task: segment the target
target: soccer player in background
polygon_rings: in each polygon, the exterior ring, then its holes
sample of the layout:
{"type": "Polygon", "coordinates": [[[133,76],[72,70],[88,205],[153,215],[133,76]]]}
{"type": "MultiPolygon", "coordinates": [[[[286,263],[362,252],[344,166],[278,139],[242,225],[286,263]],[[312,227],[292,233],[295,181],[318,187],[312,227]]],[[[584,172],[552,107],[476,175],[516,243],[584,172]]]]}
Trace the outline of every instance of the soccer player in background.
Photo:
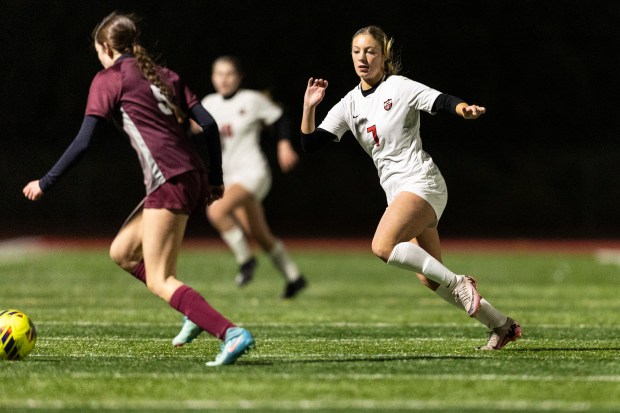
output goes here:
{"type": "MultiPolygon", "coordinates": [[[[307,286],[307,281],[287,251],[282,241],[273,235],[267,222],[262,204],[271,186],[271,173],[268,162],[260,146],[261,132],[265,126],[273,126],[277,141],[277,152],[279,165],[283,172],[289,172],[298,163],[298,156],[290,142],[290,121],[281,108],[263,93],[241,87],[243,72],[239,59],[233,56],[221,56],[212,63],[211,81],[216,92],[202,98],[202,104],[214,117],[219,127],[222,146],[223,169],[226,192],[222,198],[212,203],[207,209],[207,217],[231,250],[239,267],[235,282],[240,288],[252,280],[257,261],[249,245],[248,236],[256,240],[258,244],[269,256],[273,264],[286,280],[282,298],[291,299],[307,286]]],[[[173,340],[174,346],[181,346],[191,341],[200,334],[201,328],[185,318],[181,331],[173,340]]]]}
{"type": "Polygon", "coordinates": [[[485,113],[485,108],[468,104],[456,97],[442,93],[398,74],[400,65],[393,55],[393,39],[388,37],[382,29],[376,26],[368,26],[357,31],[352,38],[351,53],[353,66],[361,82],[333,107],[319,126],[315,126],[316,107],[323,100],[328,84],[327,79],[309,78],[304,98],[301,131],[303,151],[312,152],[332,141],[338,142],[346,131],[351,131],[365,151],[371,156],[378,171],[380,182],[386,194],[388,205],[379,223],[372,241],[372,249],[375,255],[387,263],[416,273],[423,284],[445,300],[463,310],[492,330],[488,342],[479,349],[498,350],[521,336],[522,330],[517,322],[499,311],[479,294],[475,280],[469,276],[457,275],[441,263],[440,241],[437,226],[447,202],[447,187],[439,170],[429,155],[423,151],[419,130],[420,122],[420,111],[449,113],[473,120],[485,113]]]}
{"type": "Polygon", "coordinates": [[[207,303],[200,294],[177,279],[177,261],[189,214],[222,197],[224,190],[221,165],[221,149],[217,124],[175,72],[157,65],[139,42],[139,30],[134,16],[113,12],[104,18],[93,31],[94,45],[103,68],[94,78],[90,87],[84,119],[80,131],[60,159],[43,178],[28,183],[22,191],[29,200],[39,200],[71,166],[79,160],[88,148],[97,129],[107,120],[116,122],[124,130],[137,153],[142,167],[147,196],[130,216],[113,241],[109,252],[114,262],[146,285],[149,290],[208,332],[223,341],[220,352],[208,366],[231,364],[254,346],[254,339],[247,330],[237,327],[207,303]],[[187,133],[187,115],[199,124],[204,134],[210,158],[209,173],[187,133]]]}

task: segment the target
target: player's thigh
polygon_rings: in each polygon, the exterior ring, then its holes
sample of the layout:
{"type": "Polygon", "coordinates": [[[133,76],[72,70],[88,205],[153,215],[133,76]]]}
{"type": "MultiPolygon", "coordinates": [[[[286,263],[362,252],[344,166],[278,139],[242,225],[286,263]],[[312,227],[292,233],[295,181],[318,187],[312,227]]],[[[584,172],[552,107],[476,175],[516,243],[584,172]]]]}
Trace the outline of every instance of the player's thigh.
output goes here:
{"type": "Polygon", "coordinates": [[[142,211],[139,211],[122,227],[112,242],[109,253],[112,260],[124,269],[130,270],[142,259],[142,211]]]}
{"type": "Polygon", "coordinates": [[[169,278],[176,278],[178,256],[180,251],[188,218],[186,214],[174,212],[167,209],[147,209],[143,210],[143,250],[147,281],[147,285],[159,296],[168,301],[172,294],[181,283],[169,278]]]}
{"type": "Polygon", "coordinates": [[[176,265],[186,226],[188,215],[171,211],[167,209],[145,209],[143,212],[143,239],[142,241],[145,263],[148,273],[149,267],[156,268],[162,272],[165,276],[176,274],[176,265]]]}
{"type": "Polygon", "coordinates": [[[374,236],[372,246],[374,253],[381,258],[386,260],[389,256],[394,246],[400,242],[409,241],[416,237],[436,222],[435,212],[430,204],[418,195],[408,192],[401,192],[390,204],[386,209],[379,223],[374,236]]]}
{"type": "Polygon", "coordinates": [[[262,204],[254,197],[252,202],[248,202],[238,209],[240,219],[244,221],[246,226],[246,231],[250,233],[255,240],[260,244],[263,249],[269,251],[273,246],[275,242],[275,239],[268,225],[262,204]]]}
{"type": "Polygon", "coordinates": [[[217,222],[227,217],[232,217],[236,209],[242,206],[250,200],[253,195],[242,186],[237,184],[233,184],[225,188],[224,196],[220,199],[212,203],[207,209],[207,215],[212,222],[217,222]]]}

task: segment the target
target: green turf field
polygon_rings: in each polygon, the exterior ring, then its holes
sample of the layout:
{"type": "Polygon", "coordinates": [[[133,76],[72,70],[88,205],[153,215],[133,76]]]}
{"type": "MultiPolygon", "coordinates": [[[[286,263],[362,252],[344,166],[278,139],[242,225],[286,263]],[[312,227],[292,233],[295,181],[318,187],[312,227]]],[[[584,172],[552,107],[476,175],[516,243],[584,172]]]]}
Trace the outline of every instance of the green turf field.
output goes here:
{"type": "Polygon", "coordinates": [[[17,308],[29,314],[39,330],[36,351],[23,362],[0,362],[0,411],[241,411],[329,411],[514,412],[620,412],[620,305],[618,281],[620,266],[599,264],[590,254],[528,253],[499,253],[444,251],[445,263],[455,270],[476,275],[482,295],[523,324],[525,338],[499,352],[476,352],[475,347],[486,342],[486,329],[421,286],[413,275],[384,264],[369,252],[344,252],[295,249],[291,250],[310,282],[310,288],[291,303],[278,299],[283,283],[264,255],[260,257],[255,282],[240,290],[233,285],[235,266],[227,250],[185,251],[180,259],[180,278],[199,290],[223,314],[254,332],[258,347],[235,365],[209,369],[203,364],[215,356],[220,342],[204,334],[188,346],[175,350],[169,342],[180,326],[180,315],[111,263],[104,248],[87,251],[52,251],[0,257],[0,308],[17,308]]]}

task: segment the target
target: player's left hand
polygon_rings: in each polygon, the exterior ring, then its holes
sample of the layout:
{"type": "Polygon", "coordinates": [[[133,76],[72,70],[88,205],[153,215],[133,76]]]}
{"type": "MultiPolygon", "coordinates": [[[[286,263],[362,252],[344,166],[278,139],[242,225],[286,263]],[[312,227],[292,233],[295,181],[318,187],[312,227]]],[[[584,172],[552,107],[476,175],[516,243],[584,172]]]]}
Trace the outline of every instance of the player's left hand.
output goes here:
{"type": "Polygon", "coordinates": [[[482,115],[486,112],[486,108],[476,105],[468,105],[462,109],[462,115],[464,119],[476,119],[482,115]]]}
{"type": "Polygon", "coordinates": [[[210,205],[215,201],[222,198],[224,194],[225,186],[223,185],[210,185],[209,188],[209,193],[208,193],[206,201],[207,201],[207,205],[210,205]]]}
{"type": "Polygon", "coordinates": [[[23,193],[25,197],[32,201],[36,201],[40,199],[41,199],[44,194],[39,185],[39,180],[35,180],[28,183],[23,189],[23,193]]]}
{"type": "Polygon", "coordinates": [[[294,168],[298,162],[299,158],[297,153],[293,148],[289,140],[285,139],[281,139],[278,143],[277,154],[280,167],[283,172],[288,172],[294,168]]]}

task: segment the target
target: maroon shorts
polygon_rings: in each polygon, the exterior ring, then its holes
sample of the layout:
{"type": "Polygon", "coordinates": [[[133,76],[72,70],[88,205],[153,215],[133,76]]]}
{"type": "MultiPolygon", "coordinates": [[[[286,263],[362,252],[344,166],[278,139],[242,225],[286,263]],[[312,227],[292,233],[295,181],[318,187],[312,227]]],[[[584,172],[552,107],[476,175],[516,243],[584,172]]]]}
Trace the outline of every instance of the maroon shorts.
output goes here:
{"type": "Polygon", "coordinates": [[[189,215],[198,208],[202,209],[206,206],[206,202],[208,186],[207,174],[199,171],[189,171],[171,178],[148,195],[145,199],[144,204],[144,208],[159,209],[167,209],[184,213],[189,215]]]}

